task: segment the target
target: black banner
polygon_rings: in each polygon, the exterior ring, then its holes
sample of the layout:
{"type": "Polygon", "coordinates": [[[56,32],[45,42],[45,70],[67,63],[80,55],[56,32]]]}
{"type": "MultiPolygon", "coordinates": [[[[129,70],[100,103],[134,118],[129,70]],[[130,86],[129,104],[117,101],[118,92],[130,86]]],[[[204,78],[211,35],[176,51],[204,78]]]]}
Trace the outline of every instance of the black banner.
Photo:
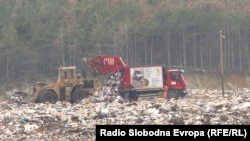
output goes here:
{"type": "Polygon", "coordinates": [[[233,139],[239,141],[245,141],[250,140],[248,133],[250,133],[250,125],[96,125],[96,140],[102,141],[108,139],[106,140],[112,141],[110,140],[125,139],[123,138],[130,139],[138,139],[142,138],[146,139],[148,138],[153,139],[157,138],[166,139],[183,139],[196,141],[205,140],[214,141],[224,139],[233,139]]]}

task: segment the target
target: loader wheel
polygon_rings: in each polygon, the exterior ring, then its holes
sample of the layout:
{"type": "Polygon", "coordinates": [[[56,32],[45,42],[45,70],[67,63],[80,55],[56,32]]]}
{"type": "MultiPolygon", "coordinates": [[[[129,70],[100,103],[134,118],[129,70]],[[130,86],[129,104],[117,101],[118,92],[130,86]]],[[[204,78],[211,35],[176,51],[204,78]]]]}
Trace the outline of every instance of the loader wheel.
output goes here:
{"type": "Polygon", "coordinates": [[[171,99],[174,98],[175,100],[178,99],[178,95],[176,91],[174,90],[169,90],[167,95],[167,99],[171,99]]]}
{"type": "Polygon", "coordinates": [[[57,97],[55,93],[51,91],[43,91],[40,95],[39,97],[39,101],[40,103],[44,103],[48,102],[53,104],[56,103],[57,99],[57,97]]]}
{"type": "Polygon", "coordinates": [[[89,97],[89,93],[86,91],[82,89],[76,89],[72,94],[72,98],[71,96],[72,100],[72,103],[79,103],[83,100],[82,99],[89,97]]]}

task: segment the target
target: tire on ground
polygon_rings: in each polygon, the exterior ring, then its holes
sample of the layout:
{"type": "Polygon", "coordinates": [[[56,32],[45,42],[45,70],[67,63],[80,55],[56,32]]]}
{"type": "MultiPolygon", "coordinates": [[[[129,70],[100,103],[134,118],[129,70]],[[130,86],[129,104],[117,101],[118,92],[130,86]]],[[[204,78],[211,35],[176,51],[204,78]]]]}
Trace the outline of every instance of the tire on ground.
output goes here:
{"type": "Polygon", "coordinates": [[[178,99],[178,93],[174,90],[169,90],[167,95],[167,99],[173,99],[171,98],[178,99]]]}
{"type": "Polygon", "coordinates": [[[181,91],[179,93],[180,98],[181,97],[185,97],[186,95],[187,94],[181,91]]]}
{"type": "Polygon", "coordinates": [[[71,97],[72,101],[72,103],[79,103],[83,100],[81,99],[88,98],[90,94],[88,93],[89,92],[83,89],[77,89],[75,90],[74,90],[71,97]]]}
{"type": "Polygon", "coordinates": [[[124,101],[127,102],[129,101],[129,92],[126,92],[123,96],[124,101]]]}
{"type": "Polygon", "coordinates": [[[40,103],[44,103],[48,102],[53,104],[56,103],[57,99],[57,97],[55,93],[51,91],[47,90],[44,91],[40,94],[38,102],[39,100],[40,103]]]}

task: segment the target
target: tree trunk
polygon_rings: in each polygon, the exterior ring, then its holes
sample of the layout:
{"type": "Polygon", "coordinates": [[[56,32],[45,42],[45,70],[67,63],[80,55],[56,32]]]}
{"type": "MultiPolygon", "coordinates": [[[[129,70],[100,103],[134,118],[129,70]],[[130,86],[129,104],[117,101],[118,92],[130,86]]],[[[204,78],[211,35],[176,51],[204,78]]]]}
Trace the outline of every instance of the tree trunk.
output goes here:
{"type": "Polygon", "coordinates": [[[203,66],[203,37],[201,33],[200,37],[201,35],[201,41],[200,54],[200,67],[202,70],[203,66]]]}
{"type": "Polygon", "coordinates": [[[210,38],[209,43],[209,68],[211,71],[212,67],[212,51],[213,43],[211,41],[212,37],[212,33],[210,31],[209,34],[209,40],[210,38]]]}
{"type": "MultiPolygon", "coordinates": [[[[230,43],[229,40],[226,40],[229,42],[225,42],[225,44],[222,44],[223,52],[223,62],[224,70],[228,70],[227,69],[229,65],[228,64],[229,61],[228,60],[228,55],[227,55],[229,47],[230,47],[230,43]]],[[[230,30],[227,30],[227,36],[230,35],[230,30]]],[[[223,43],[223,39],[222,37],[222,41],[223,43]]]]}
{"type": "Polygon", "coordinates": [[[242,70],[242,58],[241,47],[240,38],[240,34],[238,35],[239,39],[239,43],[238,41],[239,49],[239,67],[241,73],[242,70]]]}
{"type": "Polygon", "coordinates": [[[177,51],[177,53],[179,57],[178,56],[179,60],[179,63],[176,65],[181,66],[183,65],[183,35],[182,30],[178,32],[181,32],[179,33],[178,33],[180,38],[178,38],[179,42],[180,42],[179,47],[179,51],[177,51]]]}
{"type": "MultiPolygon", "coordinates": [[[[113,35],[113,44],[114,50],[114,54],[117,55],[117,50],[116,46],[117,46],[116,34],[115,30],[114,30],[113,35]]],[[[113,25],[113,29],[114,29],[116,28],[114,22],[113,25]]]]}
{"type": "Polygon", "coordinates": [[[76,66],[76,39],[74,39],[74,43],[73,47],[74,55],[73,54],[74,58],[74,66],[76,66]]]}
{"type": "Polygon", "coordinates": [[[137,65],[137,56],[136,58],[137,50],[137,38],[136,37],[137,37],[135,33],[135,59],[134,65],[137,65]]]}
{"type": "Polygon", "coordinates": [[[185,71],[186,69],[186,36],[185,38],[186,31],[184,28],[182,31],[182,41],[183,45],[182,43],[183,47],[182,45],[183,49],[183,53],[182,51],[183,55],[183,63],[185,71]]]}
{"type": "Polygon", "coordinates": [[[145,37],[145,48],[144,46],[145,50],[145,54],[144,55],[145,59],[144,63],[145,61],[145,65],[147,65],[147,37],[145,37]]]}
{"type": "Polygon", "coordinates": [[[244,33],[245,45],[247,57],[247,65],[248,65],[247,67],[249,70],[250,64],[249,49],[248,46],[247,33],[245,29],[244,33]]]}
{"type": "Polygon", "coordinates": [[[194,66],[196,69],[197,65],[196,57],[197,55],[196,51],[197,49],[197,36],[195,34],[194,39],[194,50],[193,48],[194,54],[193,52],[194,55],[193,56],[194,66]]]}
{"type": "Polygon", "coordinates": [[[137,57],[137,54],[136,56],[137,52],[137,37],[135,32],[134,35],[134,41],[135,39],[134,44],[134,65],[138,64],[137,63],[137,59],[136,61],[137,57]]]}
{"type": "MultiPolygon", "coordinates": [[[[167,49],[168,63],[168,68],[171,68],[171,58],[170,54],[171,42],[171,33],[169,30],[168,35],[168,45],[166,42],[167,49]]],[[[167,40],[166,39],[166,41],[167,41],[167,40]]]]}
{"type": "MultiPolygon", "coordinates": [[[[233,34],[231,35],[232,36],[232,44],[231,44],[231,69],[233,69],[234,70],[235,69],[235,63],[234,63],[235,62],[235,54],[234,54],[233,34]]],[[[228,40],[229,40],[229,37],[228,37],[228,40]]],[[[228,36],[230,36],[228,35],[228,36]]]]}
{"type": "Polygon", "coordinates": [[[8,51],[8,47],[7,45],[6,58],[6,78],[10,77],[9,76],[9,56],[8,51]]]}
{"type": "Polygon", "coordinates": [[[128,34],[127,25],[125,25],[125,41],[126,51],[126,55],[127,61],[129,64],[129,54],[128,41],[128,34]]]}
{"type": "Polygon", "coordinates": [[[69,64],[71,67],[72,62],[71,49],[71,45],[70,36],[67,38],[69,38],[68,41],[69,55],[69,64]]]}
{"type": "Polygon", "coordinates": [[[63,33],[63,27],[62,25],[61,32],[61,47],[62,53],[61,51],[62,55],[62,66],[65,66],[64,55],[64,46],[63,33]]]}
{"type": "MultiPolygon", "coordinates": [[[[230,46],[230,43],[229,42],[225,42],[225,45],[224,43],[222,47],[223,49],[223,60],[224,70],[227,70],[229,65],[228,64],[228,57],[227,53],[228,55],[228,50],[230,46]]],[[[231,34],[230,33],[229,29],[227,32],[227,35],[231,34]]]]}
{"type": "Polygon", "coordinates": [[[150,65],[153,65],[153,46],[154,40],[152,35],[151,41],[150,54],[150,65]]]}

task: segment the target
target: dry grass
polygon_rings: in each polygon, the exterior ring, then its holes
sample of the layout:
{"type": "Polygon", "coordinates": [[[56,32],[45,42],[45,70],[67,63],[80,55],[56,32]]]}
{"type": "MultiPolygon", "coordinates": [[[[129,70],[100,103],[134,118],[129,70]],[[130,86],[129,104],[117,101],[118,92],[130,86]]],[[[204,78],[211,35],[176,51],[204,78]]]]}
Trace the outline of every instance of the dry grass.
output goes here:
{"type": "MultiPolygon", "coordinates": [[[[196,89],[194,88],[201,89],[220,89],[222,85],[222,79],[220,73],[212,72],[188,72],[185,74],[185,78],[187,82],[188,88],[189,88],[196,89]]],[[[230,73],[225,73],[224,76],[224,84],[225,88],[230,89],[245,88],[249,88],[250,86],[250,75],[248,74],[230,73]]]]}

